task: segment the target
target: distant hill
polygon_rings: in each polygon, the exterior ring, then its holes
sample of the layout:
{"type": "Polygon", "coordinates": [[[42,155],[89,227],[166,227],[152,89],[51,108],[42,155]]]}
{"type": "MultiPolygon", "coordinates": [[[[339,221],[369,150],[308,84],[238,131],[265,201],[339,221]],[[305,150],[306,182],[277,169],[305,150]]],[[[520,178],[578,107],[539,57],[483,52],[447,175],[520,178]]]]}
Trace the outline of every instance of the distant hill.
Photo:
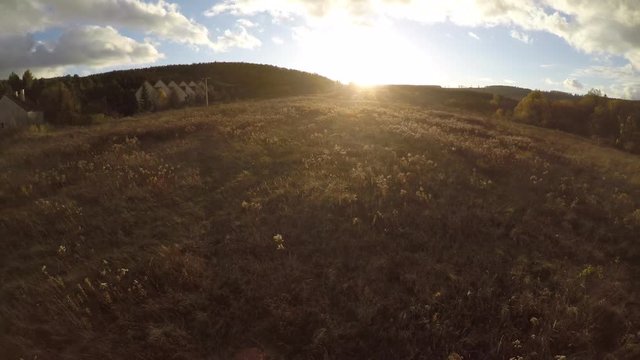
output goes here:
{"type": "Polygon", "coordinates": [[[92,80],[101,82],[116,81],[125,89],[137,88],[144,80],[153,81],[161,80],[168,81],[196,81],[207,78],[213,83],[223,84],[238,87],[238,93],[241,98],[264,97],[271,98],[275,97],[315,93],[326,91],[335,87],[335,82],[325,77],[315,74],[268,65],[246,63],[218,62],[211,63],[200,63],[188,65],[172,65],[117,71],[87,76],[92,80]]]}
{"type": "Polygon", "coordinates": [[[509,86],[494,85],[481,88],[463,88],[466,90],[482,93],[499,95],[508,98],[519,101],[530,93],[531,89],[509,86]]]}
{"type": "MultiPolygon", "coordinates": [[[[464,88],[464,90],[468,90],[476,92],[499,95],[503,97],[519,101],[528,95],[532,90],[527,88],[523,88],[510,86],[495,85],[479,88],[464,88]]],[[[550,100],[574,100],[580,98],[580,96],[560,91],[545,91],[544,94],[550,100]]]]}

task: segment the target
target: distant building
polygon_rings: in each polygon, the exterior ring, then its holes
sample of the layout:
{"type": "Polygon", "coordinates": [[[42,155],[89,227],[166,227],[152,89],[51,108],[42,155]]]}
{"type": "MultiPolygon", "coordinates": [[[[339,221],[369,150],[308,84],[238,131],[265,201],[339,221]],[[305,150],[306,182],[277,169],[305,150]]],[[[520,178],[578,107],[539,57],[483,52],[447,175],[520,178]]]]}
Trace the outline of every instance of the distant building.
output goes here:
{"type": "MultiPolygon", "coordinates": [[[[154,85],[146,81],[138,89],[135,94],[136,98],[141,109],[148,110],[161,110],[173,106],[185,104],[204,103],[207,93],[206,85],[204,81],[195,82],[193,81],[187,82],[181,81],[178,85],[174,80],[166,84],[161,80],[157,80],[154,85]],[[144,92],[149,103],[145,103],[143,96],[144,92]]],[[[235,85],[212,81],[208,85],[208,95],[210,101],[233,98],[238,95],[238,87],[235,85]]]]}
{"type": "Polygon", "coordinates": [[[170,104],[169,102],[171,91],[165,83],[159,80],[154,84],[154,88],[157,93],[157,104],[156,108],[159,110],[167,108],[170,104]]]}
{"type": "Polygon", "coordinates": [[[196,93],[189,85],[182,81],[179,85],[182,90],[186,93],[187,97],[187,102],[192,103],[196,102],[197,98],[197,94],[196,93]]]}
{"type": "Polygon", "coordinates": [[[158,92],[149,82],[145,81],[136,92],[135,96],[140,108],[146,110],[154,110],[159,107],[158,100],[159,95],[158,92]],[[146,100],[145,97],[145,91],[146,93],[146,100]]]}
{"type": "Polygon", "coordinates": [[[168,84],[168,88],[169,88],[171,93],[170,97],[179,104],[183,104],[185,103],[187,99],[187,95],[184,90],[183,90],[173,81],[172,81],[168,84]]]}
{"type": "Polygon", "coordinates": [[[169,96],[171,91],[167,85],[163,82],[160,80],[159,80],[155,83],[154,87],[156,90],[157,91],[162,92],[164,95],[168,97],[169,96]]]}
{"type": "Polygon", "coordinates": [[[24,90],[22,90],[16,97],[4,95],[0,100],[0,129],[40,124],[44,123],[44,117],[43,112],[37,109],[34,105],[29,102],[27,102],[24,96],[24,90]]]}
{"type": "Polygon", "coordinates": [[[204,100],[206,94],[205,91],[205,87],[204,82],[201,82],[197,84],[193,81],[189,83],[190,88],[196,93],[196,97],[200,100],[204,100]]]}

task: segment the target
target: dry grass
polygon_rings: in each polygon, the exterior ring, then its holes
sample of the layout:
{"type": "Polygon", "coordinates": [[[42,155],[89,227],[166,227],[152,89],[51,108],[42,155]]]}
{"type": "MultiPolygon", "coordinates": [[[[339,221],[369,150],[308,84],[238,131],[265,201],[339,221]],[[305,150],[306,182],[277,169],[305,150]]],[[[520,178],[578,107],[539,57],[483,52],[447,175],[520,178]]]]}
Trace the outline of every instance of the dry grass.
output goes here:
{"type": "Polygon", "coordinates": [[[503,359],[636,359],[640,357],[639,243],[640,215],[639,158],[561,134],[462,115],[372,100],[314,97],[240,103],[150,115],[84,128],[28,130],[0,135],[0,348],[7,359],[197,359],[221,359],[265,353],[270,358],[409,359],[503,359]]]}

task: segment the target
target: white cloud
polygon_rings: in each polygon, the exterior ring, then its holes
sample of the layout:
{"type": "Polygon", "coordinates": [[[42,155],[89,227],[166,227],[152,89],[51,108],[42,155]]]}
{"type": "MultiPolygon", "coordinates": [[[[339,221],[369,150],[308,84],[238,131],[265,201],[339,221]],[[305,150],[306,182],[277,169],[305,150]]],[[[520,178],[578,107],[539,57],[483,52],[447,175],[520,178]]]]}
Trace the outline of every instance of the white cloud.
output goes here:
{"type": "Polygon", "coordinates": [[[575,79],[568,79],[570,78],[563,80],[563,84],[567,89],[574,90],[580,90],[584,89],[584,85],[579,81],[575,79]]]}
{"type": "Polygon", "coordinates": [[[562,38],[575,48],[593,55],[611,54],[624,57],[637,68],[640,68],[640,9],[637,0],[454,0],[449,1],[431,0],[225,0],[213,6],[205,13],[209,16],[214,16],[224,13],[229,13],[240,16],[248,16],[266,12],[275,18],[305,17],[309,23],[321,18],[346,17],[359,24],[398,19],[406,19],[426,23],[449,22],[466,26],[495,26],[500,25],[516,27],[520,35],[524,31],[543,31],[554,34],[562,38]]]}
{"type": "Polygon", "coordinates": [[[480,37],[476,34],[473,32],[469,31],[468,34],[471,37],[477,40],[480,40],[480,37]]]}
{"type": "Polygon", "coordinates": [[[222,35],[218,36],[212,47],[217,52],[226,52],[230,49],[233,48],[252,49],[260,47],[262,43],[259,39],[249,33],[245,27],[244,28],[239,21],[234,28],[225,30],[222,35]]]}
{"type": "Polygon", "coordinates": [[[618,97],[633,100],[640,100],[640,80],[632,83],[618,84],[614,84],[610,86],[608,93],[614,97],[618,97]]]}
{"type": "Polygon", "coordinates": [[[86,26],[67,30],[54,42],[36,42],[31,35],[19,35],[0,37],[0,48],[6,49],[0,57],[0,74],[6,74],[12,71],[21,70],[28,68],[32,69],[41,76],[61,73],[68,66],[78,66],[82,65],[94,68],[101,68],[123,64],[140,64],[153,63],[164,56],[150,43],[143,43],[122,35],[112,27],[86,26]]]}
{"type": "Polygon", "coordinates": [[[284,40],[281,38],[277,36],[273,36],[271,39],[273,43],[277,45],[281,45],[284,44],[284,40]]]}
{"type": "Polygon", "coordinates": [[[242,26],[246,28],[253,28],[257,26],[257,24],[247,19],[242,18],[237,20],[237,23],[242,26]]]}
{"type": "Polygon", "coordinates": [[[216,4],[203,13],[211,17],[226,13],[238,16],[251,16],[256,14],[265,12],[276,18],[283,19],[290,18],[295,15],[312,16],[321,17],[338,8],[349,9],[353,6],[351,1],[339,1],[333,2],[329,0],[319,0],[315,1],[309,0],[225,0],[216,4]]]}
{"type": "MultiPolygon", "coordinates": [[[[129,64],[152,63],[163,56],[157,50],[161,43],[168,41],[188,45],[195,48],[206,47],[216,50],[221,48],[221,43],[212,42],[207,27],[185,16],[177,4],[164,0],[0,0],[0,44],[4,44],[0,58],[0,70],[31,68],[42,74],[59,74],[68,66],[88,66],[92,68],[129,64]],[[38,44],[34,39],[34,34],[51,30],[61,31],[59,39],[38,44]],[[123,30],[145,40],[140,41],[119,34],[123,30]]],[[[229,39],[223,39],[223,46],[231,46],[229,39]]],[[[246,40],[237,42],[243,46],[249,46],[246,40]]],[[[244,23],[244,29],[250,27],[250,20],[244,23]]]]}
{"type": "Polygon", "coordinates": [[[544,82],[546,83],[544,84],[551,85],[558,85],[561,83],[556,81],[555,81],[549,78],[545,78],[544,82]]]}
{"type": "Polygon", "coordinates": [[[613,80],[618,79],[632,79],[640,76],[639,72],[635,70],[631,64],[620,66],[621,67],[596,65],[585,68],[578,69],[574,72],[574,76],[579,77],[589,77],[609,79],[613,80]]]}
{"type": "Polygon", "coordinates": [[[61,27],[65,28],[88,25],[108,26],[130,28],[165,40],[199,46],[212,46],[207,28],[183,15],[177,5],[163,0],[155,2],[148,2],[139,0],[3,0],[2,9],[0,13],[0,35],[7,36],[38,32],[54,27],[61,27]]]}
{"type": "Polygon", "coordinates": [[[534,41],[533,40],[528,34],[515,30],[511,30],[510,35],[513,38],[522,42],[526,44],[530,44],[534,41]]]}
{"type": "Polygon", "coordinates": [[[589,79],[596,83],[603,82],[608,83],[608,86],[601,86],[605,92],[614,97],[636,100],[640,100],[640,71],[636,70],[631,64],[620,66],[596,65],[584,68],[578,69],[571,74],[571,76],[589,79]]]}

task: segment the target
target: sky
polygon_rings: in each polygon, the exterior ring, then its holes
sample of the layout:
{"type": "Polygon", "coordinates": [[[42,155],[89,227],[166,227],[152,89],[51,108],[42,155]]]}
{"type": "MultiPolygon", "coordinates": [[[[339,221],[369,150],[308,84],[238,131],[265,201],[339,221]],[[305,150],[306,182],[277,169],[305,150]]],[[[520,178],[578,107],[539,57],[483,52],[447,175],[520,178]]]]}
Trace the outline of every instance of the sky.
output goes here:
{"type": "Polygon", "coordinates": [[[508,85],[581,94],[594,87],[613,97],[640,100],[640,0],[263,0],[0,0],[0,77],[6,78],[12,71],[21,74],[27,67],[40,77],[74,74],[85,75],[113,70],[171,64],[222,61],[236,61],[269,64],[316,73],[344,83],[371,84],[435,84],[449,87],[468,86],[508,85]]]}

